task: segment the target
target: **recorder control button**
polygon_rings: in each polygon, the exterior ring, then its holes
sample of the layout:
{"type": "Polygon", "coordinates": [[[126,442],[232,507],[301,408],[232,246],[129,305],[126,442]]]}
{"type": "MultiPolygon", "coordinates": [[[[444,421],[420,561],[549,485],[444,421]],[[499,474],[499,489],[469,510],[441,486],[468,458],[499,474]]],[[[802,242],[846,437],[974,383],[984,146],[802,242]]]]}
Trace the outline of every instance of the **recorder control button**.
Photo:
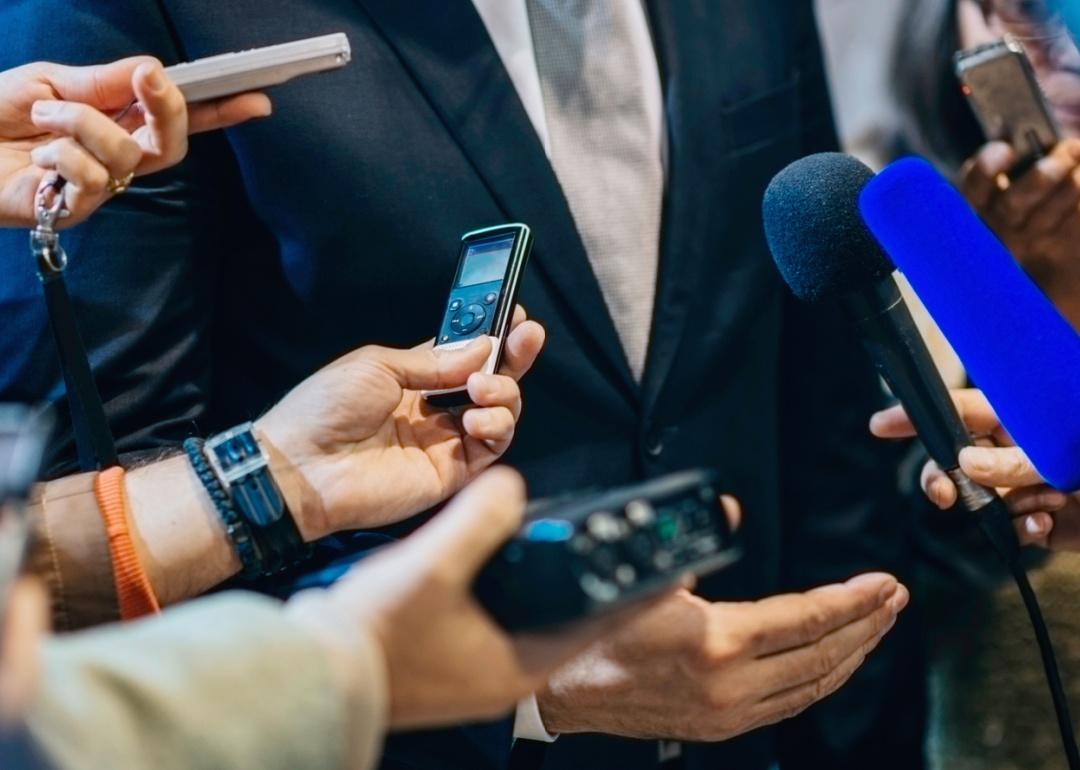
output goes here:
{"type": "Polygon", "coordinates": [[[479,328],[487,318],[487,312],[481,305],[475,304],[470,304],[454,315],[451,320],[450,325],[452,331],[460,335],[467,334],[479,328]]]}
{"type": "Polygon", "coordinates": [[[460,309],[463,304],[463,300],[459,299],[454,299],[449,306],[450,311],[456,311],[460,309]]]}
{"type": "Polygon", "coordinates": [[[498,294],[495,292],[489,292],[484,298],[484,303],[490,305],[495,303],[498,298],[498,294]]]}
{"type": "Polygon", "coordinates": [[[625,511],[628,520],[637,527],[646,527],[651,525],[655,520],[655,513],[651,505],[646,500],[634,500],[627,505],[625,511]]]}

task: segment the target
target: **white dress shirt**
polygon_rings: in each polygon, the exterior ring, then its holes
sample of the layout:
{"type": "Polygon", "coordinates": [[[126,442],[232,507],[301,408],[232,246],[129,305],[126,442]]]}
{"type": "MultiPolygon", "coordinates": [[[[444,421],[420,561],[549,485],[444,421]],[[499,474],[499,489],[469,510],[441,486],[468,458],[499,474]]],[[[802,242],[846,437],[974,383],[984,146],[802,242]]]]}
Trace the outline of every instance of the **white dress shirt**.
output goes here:
{"type": "MultiPolygon", "coordinates": [[[[540,81],[536,65],[526,0],[473,0],[474,5],[483,22],[508,73],[529,118],[547,153],[550,155],[550,142],[540,81]]],[[[649,81],[646,85],[646,107],[658,155],[666,162],[666,127],[663,103],[663,94],[657,58],[645,9],[641,3],[635,3],[639,11],[634,21],[633,45],[649,81]]]]}
{"type": "MultiPolygon", "coordinates": [[[[472,0],[484,24],[546,153],[550,156],[550,141],[540,80],[536,64],[526,0],[472,0]]],[[[638,13],[633,24],[633,46],[642,63],[641,71],[647,72],[646,95],[646,108],[658,155],[666,167],[666,126],[664,116],[662,89],[658,63],[644,6],[637,2],[638,13]]],[[[514,737],[550,742],[557,737],[548,733],[543,724],[534,695],[518,703],[514,727],[514,737]]]]}

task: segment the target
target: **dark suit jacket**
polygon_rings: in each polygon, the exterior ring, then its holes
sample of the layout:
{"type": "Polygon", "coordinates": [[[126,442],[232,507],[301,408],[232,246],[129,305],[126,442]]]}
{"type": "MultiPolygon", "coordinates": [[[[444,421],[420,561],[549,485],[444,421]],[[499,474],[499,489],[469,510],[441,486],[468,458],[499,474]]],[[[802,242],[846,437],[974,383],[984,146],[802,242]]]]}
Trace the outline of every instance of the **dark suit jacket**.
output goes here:
{"type": "MultiPolygon", "coordinates": [[[[470,0],[115,0],[91,2],[30,1],[5,3],[0,11],[0,66],[44,58],[76,63],[147,52],[170,62],[340,30],[350,36],[355,58],[347,69],[276,89],[274,118],[220,135],[196,138],[182,167],[144,182],[65,238],[73,261],[68,275],[113,425],[125,450],[170,443],[258,414],[296,382],[343,352],[367,342],[405,346],[432,335],[444,304],[462,231],[514,219],[532,225],[537,241],[520,300],[548,328],[548,348],[524,386],[527,409],[507,461],[524,471],[534,496],[596,484],[615,484],[692,466],[715,466],[744,505],[744,560],[702,586],[711,598],[748,599],[879,569],[906,572],[909,522],[896,492],[894,451],[871,440],[865,422],[882,397],[875,377],[843,321],[829,311],[805,312],[784,291],[766,250],[759,211],[762,193],[772,174],[797,157],[836,146],[810,0],[657,0],[648,4],[662,73],[670,140],[669,180],[653,335],[644,382],[634,382],[561,190],[503,66],[470,0]]],[[[919,768],[922,761],[922,670],[914,639],[903,623],[844,692],[778,731],[765,730],[716,746],[689,749],[688,767],[765,768],[781,754],[787,768],[919,768]]],[[[61,399],[62,389],[22,232],[0,240],[5,279],[0,285],[0,397],[4,400],[61,399]]],[[[549,751],[548,768],[644,768],[656,765],[654,744],[566,736],[549,751]]],[[[461,745],[428,766],[481,767],[461,745]]],[[[484,757],[506,755],[506,738],[484,757]]],[[[58,444],[59,458],[73,454],[69,442],[58,444]]]]}

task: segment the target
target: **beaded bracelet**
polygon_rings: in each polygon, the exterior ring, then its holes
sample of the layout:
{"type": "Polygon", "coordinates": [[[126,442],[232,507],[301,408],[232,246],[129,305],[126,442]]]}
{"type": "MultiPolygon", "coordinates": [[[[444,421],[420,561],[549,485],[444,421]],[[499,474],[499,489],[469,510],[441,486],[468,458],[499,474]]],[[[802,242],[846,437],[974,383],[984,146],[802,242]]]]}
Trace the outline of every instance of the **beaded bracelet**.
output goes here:
{"type": "Polygon", "coordinates": [[[230,496],[224,488],[210,466],[203,451],[205,442],[198,438],[189,438],[183,442],[183,447],[196,474],[206,490],[225,528],[226,532],[243,567],[243,578],[252,579],[262,576],[264,572],[263,558],[248,526],[235,508],[230,496]]]}

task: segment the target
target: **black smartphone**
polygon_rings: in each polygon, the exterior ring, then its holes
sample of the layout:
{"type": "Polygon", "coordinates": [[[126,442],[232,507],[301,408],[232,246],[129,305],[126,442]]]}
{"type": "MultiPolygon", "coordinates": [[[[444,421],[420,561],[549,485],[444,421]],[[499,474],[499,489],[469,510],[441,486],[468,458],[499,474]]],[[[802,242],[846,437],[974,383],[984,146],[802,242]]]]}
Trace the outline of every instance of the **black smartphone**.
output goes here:
{"type": "MultiPolygon", "coordinates": [[[[481,371],[490,375],[498,371],[512,320],[520,281],[532,249],[532,235],[529,226],[515,223],[486,228],[467,233],[461,238],[460,254],[453,284],[435,341],[435,347],[451,350],[466,346],[476,339],[487,335],[492,341],[492,352],[481,371]]],[[[471,403],[465,387],[452,389],[425,391],[421,394],[430,404],[442,408],[465,406],[471,403]]]]}

